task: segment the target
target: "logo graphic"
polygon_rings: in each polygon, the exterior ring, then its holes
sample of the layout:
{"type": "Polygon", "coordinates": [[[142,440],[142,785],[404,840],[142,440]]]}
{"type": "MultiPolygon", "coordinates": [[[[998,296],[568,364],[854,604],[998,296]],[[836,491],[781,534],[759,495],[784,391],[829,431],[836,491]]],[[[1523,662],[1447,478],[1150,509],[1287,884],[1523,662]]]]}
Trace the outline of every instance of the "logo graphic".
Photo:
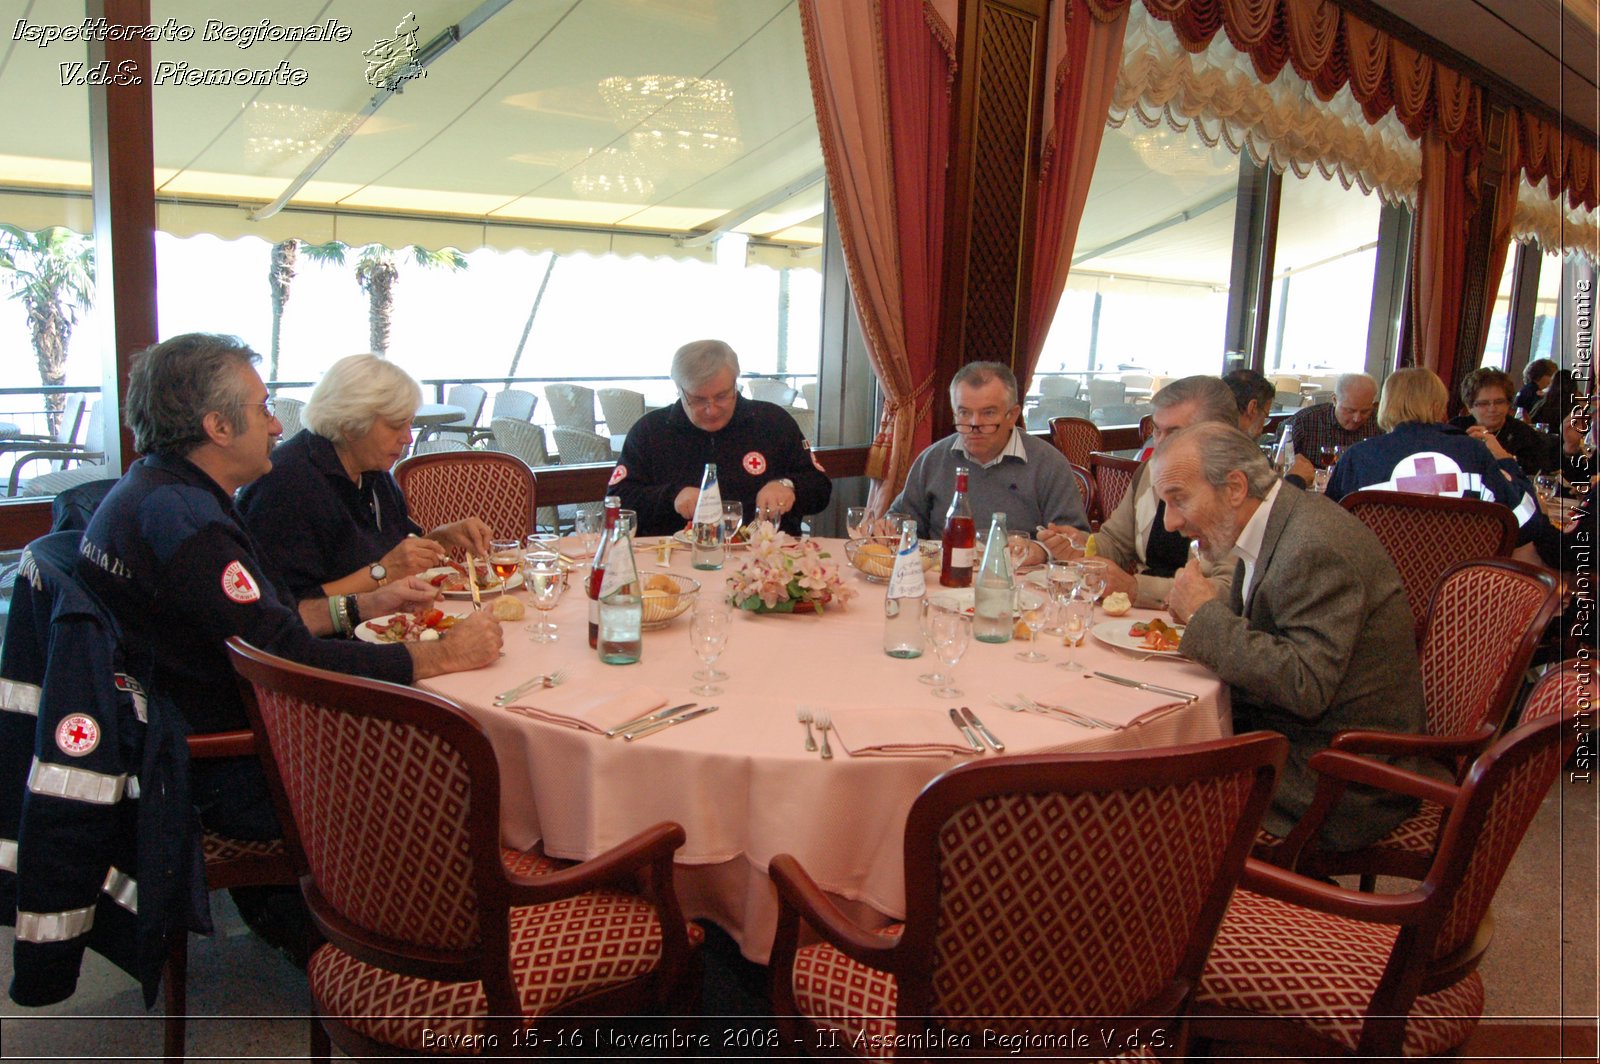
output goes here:
{"type": "Polygon", "coordinates": [[[135,712],[139,722],[148,723],[146,695],[141,685],[131,676],[117,672],[114,676],[114,682],[117,689],[129,696],[134,706],[135,712]]]}
{"type": "Polygon", "coordinates": [[[365,81],[375,87],[397,92],[406,81],[426,76],[427,72],[417,59],[419,28],[414,13],[408,13],[397,26],[393,39],[376,39],[374,46],[361,53],[367,60],[365,81]]]}
{"type": "Polygon", "coordinates": [[[1412,493],[1461,496],[1466,485],[1462,483],[1460,466],[1447,456],[1437,452],[1422,452],[1407,457],[1397,464],[1391,476],[1395,490],[1412,493]]]}
{"type": "Polygon", "coordinates": [[[224,570],[221,578],[222,590],[229,599],[240,604],[248,604],[259,600],[261,596],[258,586],[253,578],[238,560],[234,560],[224,570]]]}
{"type": "Polygon", "coordinates": [[[99,726],[93,718],[83,714],[72,714],[62,720],[56,731],[56,740],[59,750],[72,757],[82,757],[92,752],[98,745],[101,735],[99,726]]]}
{"type": "Polygon", "coordinates": [[[627,474],[627,470],[625,466],[619,463],[615,468],[608,482],[608,487],[616,484],[626,478],[627,474]]]}
{"type": "Polygon", "coordinates": [[[750,451],[742,458],[742,466],[751,476],[759,476],[767,470],[767,461],[762,453],[757,451],[750,451]]]}

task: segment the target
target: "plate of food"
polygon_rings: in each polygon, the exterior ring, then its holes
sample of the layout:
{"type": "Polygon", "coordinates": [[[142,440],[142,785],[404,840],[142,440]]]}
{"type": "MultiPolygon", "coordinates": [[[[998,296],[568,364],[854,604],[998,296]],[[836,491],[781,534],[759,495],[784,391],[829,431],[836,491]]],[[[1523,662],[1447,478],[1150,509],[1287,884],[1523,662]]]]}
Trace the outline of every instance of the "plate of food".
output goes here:
{"type": "MultiPolygon", "coordinates": [[[[422,572],[419,576],[438,587],[447,598],[471,598],[465,564],[451,562],[422,572]]],[[[485,560],[474,558],[474,562],[480,594],[495,594],[522,586],[523,578],[520,572],[516,572],[503,582],[485,560]]]]}
{"type": "MultiPolygon", "coordinates": [[[[746,524],[738,529],[730,542],[725,545],[728,549],[741,550],[748,548],[751,530],[751,525],[746,524]]],[[[691,529],[687,527],[674,533],[672,539],[678,543],[692,548],[694,542],[691,529]]]]}
{"type": "Polygon", "coordinates": [[[439,639],[456,621],[457,617],[437,609],[428,609],[418,613],[403,611],[364,621],[355,627],[355,636],[358,640],[377,644],[428,641],[439,639]]]}
{"type": "Polygon", "coordinates": [[[1095,625],[1089,631],[1099,641],[1116,648],[1142,654],[1153,654],[1170,657],[1179,657],[1178,649],[1185,626],[1169,624],[1159,618],[1148,620],[1131,622],[1126,619],[1107,620],[1095,625]]]}

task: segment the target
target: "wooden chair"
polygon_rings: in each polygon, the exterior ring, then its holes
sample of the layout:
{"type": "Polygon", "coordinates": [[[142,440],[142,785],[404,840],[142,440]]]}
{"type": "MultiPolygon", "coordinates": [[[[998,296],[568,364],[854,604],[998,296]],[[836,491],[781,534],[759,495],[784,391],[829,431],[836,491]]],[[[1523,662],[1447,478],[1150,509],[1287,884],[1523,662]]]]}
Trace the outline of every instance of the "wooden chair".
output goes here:
{"type": "Polygon", "coordinates": [[[587,387],[568,383],[555,383],[544,386],[546,401],[555,427],[575,428],[591,432],[595,430],[595,391],[587,387]]]}
{"type": "Polygon", "coordinates": [[[592,860],[575,865],[500,847],[500,784],[495,752],[483,728],[450,701],[409,688],[297,666],[232,639],[229,643],[290,855],[316,930],[326,940],[311,956],[308,975],[316,1012],[312,1051],[326,1059],[328,1037],[351,1057],[447,1051],[451,1036],[496,1035],[502,1052],[513,1053],[513,1033],[534,1021],[562,1027],[562,1017],[663,1009],[695,1010],[693,942],[700,936],[681,916],[673,885],[673,855],[685,839],[680,825],[659,823],[592,860]],[[447,1040],[429,1045],[424,1033],[447,1040]]]}
{"type": "Polygon", "coordinates": [[[1087,418],[1071,417],[1057,417],[1049,419],[1049,427],[1053,444],[1075,466],[1087,468],[1090,464],[1089,454],[1102,448],[1102,434],[1100,428],[1087,418]]]}
{"type": "Polygon", "coordinates": [[[601,388],[596,393],[608,433],[614,435],[626,434],[645,413],[644,394],[631,389],[615,388],[601,388]]]}
{"type": "Polygon", "coordinates": [[[1091,530],[1098,529],[1099,523],[1095,516],[1098,512],[1098,498],[1093,481],[1088,470],[1076,464],[1069,462],[1076,483],[1084,506],[1084,511],[1090,522],[1091,530]]]}
{"type": "MultiPolygon", "coordinates": [[[[1418,756],[1445,762],[1459,778],[1502,728],[1544,631],[1560,604],[1555,582],[1547,571],[1509,559],[1486,559],[1457,564],[1445,573],[1432,595],[1420,655],[1426,716],[1423,735],[1351,730],[1336,734],[1330,748],[1367,757],[1418,756]]],[[[1377,874],[1423,878],[1441,835],[1445,811],[1436,804],[1428,803],[1373,845],[1361,850],[1336,853],[1306,848],[1314,845],[1311,832],[1319,818],[1303,817],[1271,857],[1271,862],[1317,875],[1360,874],[1362,890],[1372,890],[1377,874]]]]}
{"type": "Polygon", "coordinates": [[[522,539],[531,531],[534,517],[536,486],[535,474],[520,458],[499,451],[465,451],[413,455],[396,465],[393,475],[406,499],[412,519],[425,530],[475,515],[488,523],[493,539],[522,539]]]}
{"type": "Polygon", "coordinates": [[[1183,1012],[1288,747],[1283,736],[1258,733],[1163,751],[1009,757],[955,768],[928,785],[911,806],[905,832],[906,922],[874,933],[851,923],[790,855],[778,855],[769,863],[781,905],[771,964],[772,1004],[789,1037],[814,1046],[829,1027],[843,1050],[863,1036],[879,1044],[932,1027],[954,1032],[1057,1033],[1074,1025],[1070,1017],[1144,1017],[1168,1024],[1183,1012]],[[823,939],[814,945],[799,946],[801,921],[823,939]]]}
{"type": "Polygon", "coordinates": [[[1115,509],[1130,488],[1141,463],[1104,452],[1096,451],[1089,455],[1089,471],[1095,486],[1097,512],[1090,516],[1099,523],[1105,521],[1115,509]]]}
{"type": "Polygon", "coordinates": [[[1491,501],[1368,489],[1351,493],[1340,500],[1340,504],[1367,525],[1385,547],[1401,576],[1420,639],[1424,630],[1428,600],[1443,573],[1454,564],[1467,559],[1509,556],[1517,540],[1517,520],[1509,508],[1491,501]]]}
{"type": "Polygon", "coordinates": [[[1345,1055],[1388,1058],[1449,1055],[1468,1039],[1484,1008],[1483,984],[1476,970],[1487,948],[1492,924],[1488,908],[1520,841],[1578,739],[1573,723],[1578,704],[1513,729],[1475,762],[1463,783],[1453,786],[1339,750],[1324,750],[1309,762],[1330,785],[1314,799],[1311,816],[1326,813],[1345,783],[1362,783],[1413,795],[1450,811],[1442,839],[1421,883],[1409,893],[1376,896],[1350,891],[1251,859],[1221,925],[1190,1016],[1195,1037],[1249,1043],[1255,1057],[1345,1055]]]}

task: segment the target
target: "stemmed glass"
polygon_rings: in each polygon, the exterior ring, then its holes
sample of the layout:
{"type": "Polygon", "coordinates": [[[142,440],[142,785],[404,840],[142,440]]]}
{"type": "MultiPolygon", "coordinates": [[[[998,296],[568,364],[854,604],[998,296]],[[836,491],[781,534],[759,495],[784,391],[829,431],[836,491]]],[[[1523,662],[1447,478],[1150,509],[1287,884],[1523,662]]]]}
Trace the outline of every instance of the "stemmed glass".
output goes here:
{"type": "MultiPolygon", "coordinates": [[[[1093,602],[1079,592],[1075,592],[1061,607],[1064,642],[1068,647],[1077,648],[1084,644],[1086,635],[1093,623],[1093,602]]],[[[1073,671],[1080,671],[1082,667],[1076,660],[1068,660],[1057,665],[1057,668],[1073,671]]]]}
{"type": "Polygon", "coordinates": [[[865,506],[851,506],[846,508],[845,529],[849,539],[864,539],[872,535],[872,519],[871,510],[865,506]]]}
{"type": "Polygon", "coordinates": [[[1077,563],[1081,574],[1080,587],[1090,603],[1096,602],[1105,590],[1107,582],[1106,575],[1110,563],[1101,559],[1085,559],[1077,563]]]}
{"type": "MultiPolygon", "coordinates": [[[[930,649],[934,648],[935,639],[934,626],[934,619],[936,611],[944,607],[924,597],[921,608],[921,627],[924,640],[930,649]]],[[[917,676],[919,682],[934,686],[947,686],[952,682],[950,677],[936,668],[932,671],[917,676]]]]}
{"type": "Polygon", "coordinates": [[[1017,604],[1022,619],[1030,634],[1029,648],[1027,652],[1013,655],[1019,660],[1031,663],[1047,662],[1048,656],[1037,651],[1037,637],[1040,630],[1054,623],[1058,605],[1047,591],[1029,585],[1020,585],[1017,590],[1017,604]]]}
{"type": "Polygon", "coordinates": [[[689,625],[690,646],[707,668],[693,673],[693,677],[704,682],[691,689],[691,693],[704,696],[720,693],[722,689],[715,686],[716,682],[728,679],[727,674],[718,671],[712,666],[725,649],[732,622],[732,612],[723,604],[698,598],[689,625]]]}
{"type": "Polygon", "coordinates": [[[1081,580],[1081,570],[1075,561],[1051,558],[1047,564],[1047,581],[1052,595],[1059,602],[1064,602],[1069,598],[1081,580]]]}
{"type": "Polygon", "coordinates": [[[499,582],[499,591],[504,592],[508,581],[517,573],[522,563],[522,552],[520,540],[491,540],[490,552],[487,559],[490,568],[499,582]]]}
{"type": "Polygon", "coordinates": [[[548,613],[556,606],[565,587],[565,570],[558,553],[546,551],[529,551],[522,556],[522,568],[525,585],[528,589],[532,603],[540,615],[536,624],[525,627],[532,641],[538,643],[554,642],[559,638],[557,626],[548,620],[548,613]]]}
{"type": "Polygon", "coordinates": [[[1026,563],[1031,553],[1032,539],[1028,534],[1021,532],[1012,532],[1007,535],[1006,548],[1013,574],[1026,563]]]}
{"type": "MultiPolygon", "coordinates": [[[[933,650],[941,663],[947,670],[951,670],[959,663],[971,639],[972,620],[964,611],[937,604],[933,609],[931,624],[933,650]]],[[[953,686],[953,675],[945,686],[937,688],[931,693],[940,698],[953,698],[962,696],[962,692],[953,686]]]]}
{"type": "Polygon", "coordinates": [[[602,504],[592,503],[578,504],[574,519],[574,526],[580,546],[587,558],[592,558],[597,550],[604,527],[604,513],[602,504]]]}
{"type": "Polygon", "coordinates": [[[731,546],[736,536],[743,524],[743,507],[741,501],[723,501],[722,506],[722,512],[721,517],[724,546],[731,546]]]}

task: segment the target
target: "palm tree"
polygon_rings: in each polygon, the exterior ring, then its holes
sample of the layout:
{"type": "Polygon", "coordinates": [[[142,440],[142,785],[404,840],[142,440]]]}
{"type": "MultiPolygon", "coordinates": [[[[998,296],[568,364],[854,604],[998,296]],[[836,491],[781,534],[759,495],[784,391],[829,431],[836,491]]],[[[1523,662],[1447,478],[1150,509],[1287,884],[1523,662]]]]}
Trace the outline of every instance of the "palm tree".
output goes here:
{"type": "MultiPolygon", "coordinates": [[[[31,233],[12,224],[0,223],[0,281],[25,308],[42,384],[53,387],[64,383],[67,348],[80,310],[88,310],[94,302],[95,262],[93,240],[60,226],[31,233]]],[[[52,394],[45,400],[52,434],[57,430],[65,403],[62,395],[52,394]]]]}
{"type": "Polygon", "coordinates": [[[294,278],[300,243],[297,239],[292,238],[272,245],[269,271],[269,284],[272,306],[272,322],[270,356],[268,380],[276,381],[279,375],[281,324],[285,306],[289,298],[291,286],[294,278]]]}
{"type": "MultiPolygon", "coordinates": [[[[357,254],[355,270],[357,283],[369,297],[369,340],[372,352],[386,357],[391,332],[394,297],[393,290],[399,276],[396,252],[380,244],[369,244],[362,247],[357,254]]],[[[468,266],[467,258],[453,249],[434,251],[418,245],[412,245],[405,249],[415,264],[424,268],[442,268],[454,271],[465,270],[468,266]]],[[[336,241],[318,245],[302,245],[301,250],[309,256],[319,260],[344,264],[349,249],[348,245],[336,241]]]]}

